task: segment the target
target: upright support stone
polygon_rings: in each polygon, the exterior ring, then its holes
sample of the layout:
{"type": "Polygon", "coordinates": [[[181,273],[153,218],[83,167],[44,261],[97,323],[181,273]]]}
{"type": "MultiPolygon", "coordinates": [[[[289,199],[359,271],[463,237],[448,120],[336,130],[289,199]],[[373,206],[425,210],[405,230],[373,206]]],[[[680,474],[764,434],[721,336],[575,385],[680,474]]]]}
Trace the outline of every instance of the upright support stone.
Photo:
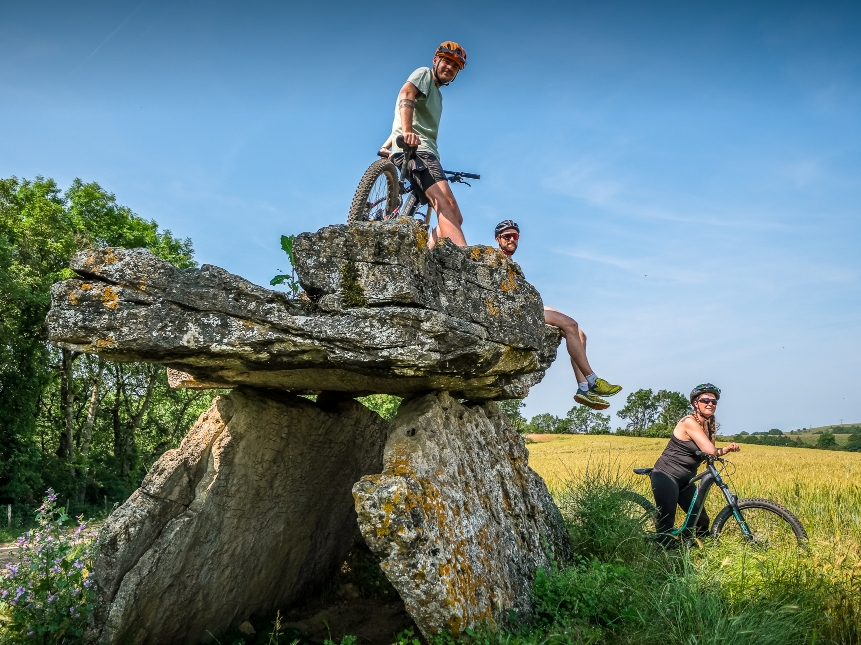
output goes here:
{"type": "Polygon", "coordinates": [[[500,623],[513,608],[525,619],[531,615],[531,589],[537,567],[549,567],[552,559],[563,564],[571,558],[571,546],[566,527],[542,479],[527,464],[528,455],[523,439],[511,428],[495,403],[462,404],[446,393],[432,393],[401,404],[385,448],[383,473],[364,477],[352,488],[361,531],[368,545],[380,559],[383,570],[402,597],[408,610],[426,637],[448,631],[456,634],[481,623],[500,623]]]}
{"type": "Polygon", "coordinates": [[[157,461],[137,492],[108,518],[102,532],[102,545],[93,568],[101,606],[95,620],[98,643],[173,644],[195,643],[248,619],[251,614],[272,613],[320,588],[342,562],[354,540],[357,525],[349,488],[363,474],[379,471],[389,424],[354,400],[330,401],[322,408],[308,400],[291,394],[240,388],[214,402],[177,449],[168,451],[157,461]]]}

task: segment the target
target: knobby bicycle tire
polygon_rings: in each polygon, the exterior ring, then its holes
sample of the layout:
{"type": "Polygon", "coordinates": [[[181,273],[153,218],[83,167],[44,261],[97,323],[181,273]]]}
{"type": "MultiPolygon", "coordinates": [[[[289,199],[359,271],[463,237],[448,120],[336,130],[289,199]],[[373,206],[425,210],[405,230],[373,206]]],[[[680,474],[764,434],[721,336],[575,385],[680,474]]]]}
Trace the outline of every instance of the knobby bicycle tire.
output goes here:
{"type": "Polygon", "coordinates": [[[624,501],[623,505],[623,509],[626,515],[637,522],[644,531],[649,534],[654,534],[656,530],[656,526],[655,522],[657,515],[657,510],[653,503],[643,496],[633,491],[622,491],[621,496],[624,501]]]}
{"type": "Polygon", "coordinates": [[[386,159],[381,159],[370,165],[360,181],[353,198],[348,217],[348,222],[377,221],[388,219],[398,206],[399,198],[399,189],[397,169],[393,163],[386,159]]]}
{"type": "Polygon", "coordinates": [[[732,508],[728,505],[722,509],[713,522],[712,537],[722,539],[733,539],[766,548],[778,548],[788,546],[806,547],[808,538],[805,529],[793,513],[779,504],[770,500],[755,498],[751,498],[738,501],[739,509],[753,535],[753,540],[747,539],[732,512],[732,508]]]}

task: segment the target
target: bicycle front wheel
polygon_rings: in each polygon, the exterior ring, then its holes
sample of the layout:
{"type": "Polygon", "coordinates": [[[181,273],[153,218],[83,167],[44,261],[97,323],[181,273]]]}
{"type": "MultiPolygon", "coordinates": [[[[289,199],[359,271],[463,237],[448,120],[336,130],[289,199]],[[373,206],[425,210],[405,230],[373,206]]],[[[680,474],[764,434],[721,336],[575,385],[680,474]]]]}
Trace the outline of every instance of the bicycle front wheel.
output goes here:
{"type": "Polygon", "coordinates": [[[399,198],[399,188],[397,170],[393,163],[386,159],[381,159],[370,165],[364,174],[355,192],[348,217],[348,222],[377,221],[388,219],[398,206],[399,198]]]}
{"type": "Polygon", "coordinates": [[[806,546],[808,537],[804,528],[794,514],[779,504],[769,500],[753,498],[740,500],[737,504],[741,518],[735,517],[733,510],[728,504],[715,518],[712,528],[713,537],[754,546],[763,549],[797,548],[806,546]]]}

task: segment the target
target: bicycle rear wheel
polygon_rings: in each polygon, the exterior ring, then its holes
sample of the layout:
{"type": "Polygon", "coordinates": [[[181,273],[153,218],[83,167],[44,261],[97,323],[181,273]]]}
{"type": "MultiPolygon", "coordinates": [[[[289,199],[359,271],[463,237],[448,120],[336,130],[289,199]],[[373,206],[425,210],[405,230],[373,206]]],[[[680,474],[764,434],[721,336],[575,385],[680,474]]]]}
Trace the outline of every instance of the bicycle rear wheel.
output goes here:
{"type": "Polygon", "coordinates": [[[712,528],[713,537],[754,546],[764,550],[774,549],[806,547],[808,537],[805,530],[798,519],[787,509],[773,501],[763,499],[753,498],[740,500],[737,505],[749,532],[745,532],[729,505],[723,508],[714,521],[712,528]]]}
{"type": "Polygon", "coordinates": [[[348,216],[348,222],[373,221],[381,221],[389,218],[398,206],[399,198],[399,189],[397,169],[392,162],[386,159],[381,159],[370,165],[364,174],[355,192],[348,216]]]}
{"type": "Polygon", "coordinates": [[[633,491],[623,491],[621,494],[622,500],[621,509],[625,516],[637,523],[643,531],[651,535],[656,534],[656,522],[657,510],[653,503],[643,496],[633,491]]]}

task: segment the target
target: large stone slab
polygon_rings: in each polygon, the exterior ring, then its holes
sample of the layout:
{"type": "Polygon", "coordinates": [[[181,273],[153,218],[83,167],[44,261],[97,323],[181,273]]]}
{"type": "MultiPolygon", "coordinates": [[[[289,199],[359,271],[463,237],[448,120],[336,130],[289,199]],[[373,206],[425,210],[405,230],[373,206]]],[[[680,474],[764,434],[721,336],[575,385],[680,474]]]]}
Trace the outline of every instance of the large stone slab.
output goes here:
{"type": "Polygon", "coordinates": [[[48,323],[50,338],[55,344],[119,361],[155,361],[186,375],[172,379],[181,386],[249,386],[307,392],[334,390],[356,394],[385,393],[404,395],[431,390],[452,392],[455,396],[474,400],[524,398],[555,358],[559,337],[558,329],[544,325],[541,299],[514,262],[488,247],[461,248],[442,243],[430,251],[420,245],[423,230],[405,221],[325,228],[296,240],[297,269],[310,298],[290,300],[285,294],[265,289],[214,266],[180,270],[143,249],[96,249],[77,254],[70,265],[81,277],[54,284],[48,323]],[[349,301],[359,293],[362,302],[349,301]]]}
{"type": "Polygon", "coordinates": [[[499,623],[514,609],[526,620],[531,614],[531,590],[536,568],[551,566],[551,559],[563,564],[571,558],[571,545],[565,525],[542,479],[527,464],[528,454],[522,437],[512,430],[495,403],[462,404],[446,393],[433,393],[402,403],[385,448],[383,474],[365,476],[352,489],[362,534],[423,633],[428,637],[448,630],[456,634],[482,623],[499,623]]]}
{"type": "Polygon", "coordinates": [[[440,312],[482,326],[490,339],[513,347],[538,349],[544,323],[542,299],[536,289],[527,282],[519,265],[495,248],[485,246],[457,247],[444,237],[433,249],[426,248],[427,236],[422,225],[417,220],[405,218],[381,223],[356,223],[326,227],[315,233],[304,233],[295,239],[296,270],[301,284],[312,297],[336,304],[358,298],[367,306],[411,305],[440,312]]]}
{"type": "Polygon", "coordinates": [[[319,405],[292,394],[240,388],[216,400],[200,418],[178,448],[167,452],[156,462],[137,491],[107,519],[101,534],[102,544],[93,567],[100,601],[94,637],[101,643],[172,644],[197,643],[247,619],[252,614],[271,614],[321,588],[330,578],[354,542],[356,522],[350,489],[359,476],[382,469],[381,454],[390,424],[354,400],[341,400],[319,405]]]}

